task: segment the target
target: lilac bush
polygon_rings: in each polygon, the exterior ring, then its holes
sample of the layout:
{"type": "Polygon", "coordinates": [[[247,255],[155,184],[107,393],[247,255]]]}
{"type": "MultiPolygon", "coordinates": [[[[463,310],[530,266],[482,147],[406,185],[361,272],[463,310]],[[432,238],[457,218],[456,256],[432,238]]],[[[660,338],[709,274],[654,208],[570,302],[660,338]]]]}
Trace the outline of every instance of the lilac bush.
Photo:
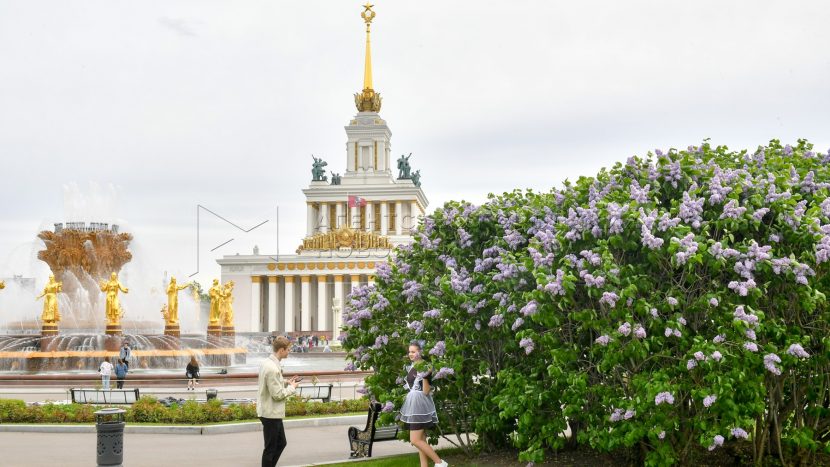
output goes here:
{"type": "Polygon", "coordinates": [[[454,402],[441,421],[442,433],[457,433],[453,441],[467,448],[472,441],[460,435],[463,420],[472,419],[479,443],[487,448],[514,446],[524,461],[541,461],[547,451],[584,445],[602,451],[633,447],[647,466],[685,462],[691,444],[704,451],[745,442],[759,465],[768,452],[788,463],[810,464],[812,453],[830,449],[830,315],[823,290],[827,289],[830,248],[830,153],[816,153],[806,141],[787,147],[775,141],[754,151],[732,151],[707,144],[635,157],[546,193],[516,191],[493,197],[480,207],[463,202],[449,203],[425,219],[412,246],[399,249],[390,270],[379,271],[377,286],[355,290],[344,311],[345,345],[356,368],[376,370],[366,381],[373,398],[399,406],[404,394],[399,384],[407,343],[413,339],[425,340],[425,352],[442,342],[442,351],[429,355],[433,367],[444,371],[436,382],[435,403],[454,402]],[[569,427],[570,437],[558,436],[569,427]]]}

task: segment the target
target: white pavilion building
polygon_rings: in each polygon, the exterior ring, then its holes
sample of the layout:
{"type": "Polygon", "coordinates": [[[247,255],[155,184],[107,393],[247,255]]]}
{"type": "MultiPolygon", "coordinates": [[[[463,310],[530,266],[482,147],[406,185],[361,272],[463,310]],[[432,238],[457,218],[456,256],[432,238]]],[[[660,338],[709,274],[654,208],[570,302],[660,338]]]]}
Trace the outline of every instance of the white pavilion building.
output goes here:
{"type": "Polygon", "coordinates": [[[420,186],[418,174],[409,174],[408,159],[400,158],[401,167],[391,159],[391,132],[386,121],[380,118],[381,96],[373,90],[370,42],[370,24],[375,15],[368,3],[362,15],[367,26],[363,91],[354,95],[358,112],[346,127],[346,169],[340,180],[325,180],[321,168],[305,190],[307,221],[306,237],[298,242],[297,254],[280,256],[264,254],[225,256],[217,261],[221,267],[221,282],[234,281],[235,325],[237,332],[278,332],[290,335],[311,334],[336,338],[340,317],[333,309],[333,304],[341,303],[353,287],[374,281],[377,264],[388,260],[395,246],[413,241],[411,234],[421,216],[426,212],[428,201],[420,186]]]}

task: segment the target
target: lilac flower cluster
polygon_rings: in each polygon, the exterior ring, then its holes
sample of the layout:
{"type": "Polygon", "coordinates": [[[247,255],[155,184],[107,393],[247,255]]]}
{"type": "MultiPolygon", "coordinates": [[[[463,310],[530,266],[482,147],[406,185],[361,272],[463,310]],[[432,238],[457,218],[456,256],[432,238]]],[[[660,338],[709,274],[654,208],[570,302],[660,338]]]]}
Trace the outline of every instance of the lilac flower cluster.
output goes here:
{"type": "Polygon", "coordinates": [[[387,401],[383,406],[381,409],[381,412],[388,413],[392,412],[393,411],[395,407],[393,402],[389,401],[387,401]]]}
{"type": "Polygon", "coordinates": [[[618,234],[623,232],[623,223],[622,216],[628,211],[629,207],[628,205],[623,205],[621,206],[616,203],[612,202],[607,205],[608,219],[609,226],[608,231],[611,234],[618,234]]]}
{"type": "Polygon", "coordinates": [[[586,270],[581,270],[579,273],[580,276],[585,282],[586,287],[593,287],[600,288],[604,286],[605,282],[605,278],[601,276],[595,276],[591,274],[586,270]]]}
{"type": "Polygon", "coordinates": [[[436,318],[440,317],[441,312],[437,309],[433,309],[427,311],[423,313],[423,317],[426,318],[436,318]]]}
{"type": "Polygon", "coordinates": [[[717,399],[717,395],[709,395],[704,398],[703,403],[704,407],[710,407],[714,404],[717,399]]]}
{"type": "Polygon", "coordinates": [[[627,322],[624,323],[618,327],[618,332],[623,335],[626,336],[630,335],[630,334],[632,330],[631,324],[627,322]]]}
{"type": "Polygon", "coordinates": [[[712,451],[718,447],[722,446],[724,442],[724,437],[720,435],[715,435],[713,439],[713,444],[711,444],[708,448],[709,451],[712,451]]]}
{"type": "Polygon", "coordinates": [[[645,329],[641,324],[640,326],[639,324],[635,326],[634,331],[633,333],[635,338],[642,339],[647,337],[647,334],[645,329]]]}
{"type": "Polygon", "coordinates": [[[679,209],[678,216],[685,222],[689,224],[696,229],[700,227],[702,219],[703,208],[705,199],[703,198],[692,198],[687,190],[683,195],[683,199],[679,209]]]}
{"type": "Polygon", "coordinates": [[[446,350],[444,341],[438,341],[429,352],[429,355],[440,357],[444,355],[446,350]]]}
{"type": "MultiPolygon", "coordinates": [[[[676,253],[675,257],[679,265],[685,264],[691,256],[692,256],[698,251],[698,243],[694,241],[695,237],[693,233],[689,233],[684,238],[679,240],[681,250],[676,253]]],[[[677,241],[677,238],[672,238],[672,241],[677,241]]]]}
{"type": "Polygon", "coordinates": [[[389,338],[385,335],[381,335],[376,338],[375,343],[372,347],[372,348],[377,350],[382,348],[384,345],[388,344],[389,338]]]}
{"type": "Polygon", "coordinates": [[[422,287],[419,283],[414,280],[407,280],[404,284],[401,292],[406,299],[407,303],[411,303],[414,299],[420,296],[422,287]]]}
{"type": "Polygon", "coordinates": [[[599,301],[600,304],[607,304],[611,308],[615,308],[616,304],[619,299],[619,297],[616,293],[612,292],[603,292],[603,294],[599,301]]]}
{"type": "Polygon", "coordinates": [[[749,435],[745,430],[739,427],[738,427],[731,429],[731,433],[735,438],[748,439],[749,435]]]}
{"type": "Polygon", "coordinates": [[[737,219],[743,216],[747,209],[746,207],[741,207],[738,203],[738,201],[733,199],[728,202],[724,207],[720,219],[737,219]]]}
{"type": "Polygon", "coordinates": [[[600,344],[598,345],[606,346],[610,343],[611,339],[610,336],[606,335],[602,335],[595,339],[595,343],[600,344]]]}
{"type": "Polygon", "coordinates": [[[389,263],[385,262],[378,262],[376,265],[376,272],[378,277],[384,281],[390,281],[392,269],[389,263]]]}
{"type": "Polygon", "coordinates": [[[655,400],[655,405],[660,405],[666,403],[670,405],[674,404],[674,396],[669,392],[661,392],[656,395],[655,400]]]}
{"type": "Polygon", "coordinates": [[[775,353],[771,353],[764,356],[764,365],[767,370],[772,373],[776,375],[781,375],[781,369],[775,366],[776,363],[781,363],[781,359],[775,353]]]}
{"type": "Polygon", "coordinates": [[[716,361],[720,361],[722,358],[722,354],[718,351],[713,351],[711,355],[711,358],[716,361]]]}
{"type": "Polygon", "coordinates": [[[493,328],[501,326],[504,322],[504,315],[502,314],[496,314],[492,316],[491,317],[488,324],[489,327],[493,328]]]}
{"type": "Polygon", "coordinates": [[[630,195],[630,199],[640,204],[644,204],[648,202],[649,192],[652,185],[648,184],[644,187],[640,186],[637,180],[632,180],[631,184],[629,187],[630,195]]]}
{"type": "Polygon", "coordinates": [[[520,341],[519,346],[525,350],[526,354],[530,354],[534,349],[534,343],[532,339],[530,338],[522,338],[520,341]]]}
{"type": "Polygon", "coordinates": [[[459,247],[464,248],[470,247],[472,244],[472,235],[462,228],[460,226],[457,230],[458,242],[459,247]]]}
{"type": "Polygon", "coordinates": [[[420,334],[423,330],[424,329],[422,321],[418,321],[416,320],[409,323],[408,322],[407,328],[414,330],[416,334],[420,334]]]}
{"type": "Polygon", "coordinates": [[[441,367],[439,370],[433,377],[434,380],[442,379],[448,376],[451,376],[455,374],[455,372],[453,368],[445,367],[441,367]]]}
{"type": "Polygon", "coordinates": [[[789,346],[787,353],[790,355],[800,358],[809,358],[810,354],[804,350],[804,349],[801,345],[796,343],[789,346]]]}
{"type": "Polygon", "coordinates": [[[511,328],[512,331],[516,331],[518,329],[524,324],[524,320],[520,317],[516,319],[512,325],[511,328]]]}
{"type": "Polygon", "coordinates": [[[465,268],[461,268],[461,272],[457,272],[454,268],[450,270],[451,275],[450,282],[451,287],[455,292],[459,293],[463,293],[469,291],[473,280],[474,279],[470,276],[465,268]]]}
{"type": "Polygon", "coordinates": [[[520,309],[520,313],[524,316],[532,316],[538,312],[538,303],[534,300],[530,300],[525,306],[520,309]]]}
{"type": "Polygon", "coordinates": [[[676,337],[682,337],[682,333],[679,329],[675,329],[668,327],[666,327],[664,333],[665,337],[669,337],[673,335],[676,337]]]}
{"type": "Polygon", "coordinates": [[[544,286],[544,290],[554,295],[565,295],[565,289],[563,285],[563,281],[565,273],[560,268],[556,272],[556,277],[550,282],[544,286]]]}

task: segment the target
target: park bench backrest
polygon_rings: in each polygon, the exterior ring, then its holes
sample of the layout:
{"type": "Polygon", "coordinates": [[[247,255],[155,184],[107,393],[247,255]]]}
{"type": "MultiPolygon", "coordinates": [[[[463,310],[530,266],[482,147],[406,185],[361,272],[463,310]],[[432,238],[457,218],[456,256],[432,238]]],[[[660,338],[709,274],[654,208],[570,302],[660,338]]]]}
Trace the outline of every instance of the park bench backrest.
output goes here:
{"type": "Polygon", "coordinates": [[[130,389],[110,389],[112,390],[98,389],[71,388],[71,395],[73,403],[102,404],[134,404],[140,397],[138,388],[130,389]]]}

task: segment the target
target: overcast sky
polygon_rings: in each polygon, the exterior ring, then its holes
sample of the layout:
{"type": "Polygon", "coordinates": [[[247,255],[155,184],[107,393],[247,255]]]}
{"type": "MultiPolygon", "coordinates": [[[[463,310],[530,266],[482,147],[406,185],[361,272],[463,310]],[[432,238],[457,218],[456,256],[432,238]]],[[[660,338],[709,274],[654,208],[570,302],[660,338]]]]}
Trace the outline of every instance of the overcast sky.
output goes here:
{"type": "MultiPolygon", "coordinates": [[[[327,160],[331,170],[345,171],[345,126],[355,113],[352,94],[361,89],[365,37],[359,1],[74,1],[0,0],[0,278],[20,273],[44,281],[47,269],[32,257],[41,246],[35,240],[38,231],[65,220],[118,222],[135,235],[133,250],[140,270],[159,279],[165,270],[184,278],[197,271],[203,284],[219,273],[214,260],[224,254],[249,253],[255,243],[266,253],[287,253],[294,251],[305,231],[305,205],[301,189],[309,185],[312,153],[327,160]],[[203,211],[200,265],[195,243],[197,203],[246,228],[269,221],[246,235],[203,211]],[[210,250],[231,237],[235,240],[214,251],[210,250]]],[[[823,152],[830,148],[830,9],[824,1],[454,1],[433,3],[376,0],[372,40],[375,89],[384,97],[381,114],[391,127],[393,157],[412,152],[411,165],[422,172],[423,187],[433,210],[451,198],[482,202],[488,193],[523,188],[543,190],[654,148],[686,147],[707,138],[735,149],[753,148],[773,138],[788,142],[807,137],[823,152]]]]}

